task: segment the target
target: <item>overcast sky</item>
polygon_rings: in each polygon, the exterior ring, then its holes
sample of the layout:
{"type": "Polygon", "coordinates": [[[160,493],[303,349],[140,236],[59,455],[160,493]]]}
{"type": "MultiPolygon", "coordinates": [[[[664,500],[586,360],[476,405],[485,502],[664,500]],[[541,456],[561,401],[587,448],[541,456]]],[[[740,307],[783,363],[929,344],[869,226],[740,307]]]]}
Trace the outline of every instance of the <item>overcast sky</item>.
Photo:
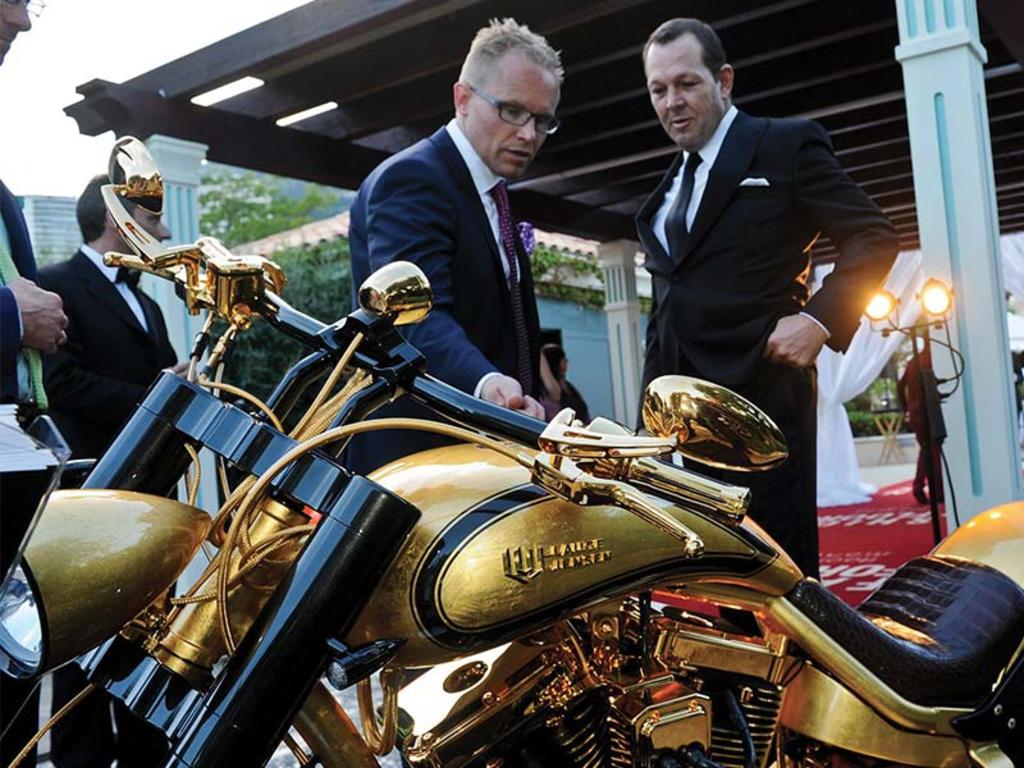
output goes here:
{"type": "Polygon", "coordinates": [[[65,106],[80,99],[75,87],[94,78],[120,82],[305,3],[305,0],[133,0],[46,0],[47,6],[30,31],[19,34],[0,69],[0,177],[15,194],[78,196],[91,176],[106,170],[113,133],[90,138],[79,134],[76,122],[62,112],[65,106]]]}

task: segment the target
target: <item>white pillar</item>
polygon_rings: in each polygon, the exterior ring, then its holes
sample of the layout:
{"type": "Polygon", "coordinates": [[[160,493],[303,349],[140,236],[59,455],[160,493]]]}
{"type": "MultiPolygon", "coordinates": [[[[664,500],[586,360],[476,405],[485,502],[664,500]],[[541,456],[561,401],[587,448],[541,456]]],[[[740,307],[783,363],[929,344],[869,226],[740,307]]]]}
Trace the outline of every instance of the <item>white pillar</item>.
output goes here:
{"type": "MultiPolygon", "coordinates": [[[[964,356],[965,372],[956,393],[943,407],[949,435],[945,448],[962,523],[987,507],[1022,497],[1019,450],[1017,444],[1004,293],[999,256],[998,224],[983,67],[987,55],[979,39],[977,8],[974,0],[896,0],[900,38],[895,54],[903,69],[917,212],[925,274],[952,282],[955,299],[951,327],[954,344],[964,356]]],[[[932,352],[938,376],[950,376],[949,356],[937,345],[932,352]]],[[[947,488],[947,515],[952,529],[950,495],[947,488]]]]}
{"type": "MultiPolygon", "coordinates": [[[[197,195],[200,178],[201,165],[206,156],[207,146],[158,134],[150,137],[146,142],[162,175],[164,183],[164,206],[163,221],[172,234],[169,243],[178,244],[194,243],[200,235],[197,195]]],[[[201,317],[193,318],[186,312],[183,302],[176,296],[172,282],[144,275],[145,290],[160,304],[166,322],[170,340],[181,360],[189,352],[194,334],[201,326],[201,317]]]]}
{"type": "MultiPolygon", "coordinates": [[[[161,173],[164,184],[164,204],[163,221],[170,231],[172,244],[186,244],[195,242],[199,238],[198,188],[200,183],[201,167],[208,149],[206,145],[157,134],[150,137],[146,143],[161,173]]],[[[150,276],[143,276],[145,290],[159,304],[167,326],[169,338],[180,360],[185,360],[190,350],[195,335],[202,327],[203,315],[190,316],[171,282],[150,276]]],[[[218,510],[217,480],[213,456],[208,450],[201,453],[202,474],[197,502],[198,506],[211,513],[218,510]]],[[[179,487],[179,499],[184,497],[179,487]]]]}
{"type": "Polygon", "coordinates": [[[640,309],[636,288],[636,255],[640,246],[636,241],[619,240],[599,244],[598,257],[604,274],[605,294],[605,312],[607,318],[615,420],[631,428],[635,427],[640,393],[643,351],[639,331],[640,309]]]}

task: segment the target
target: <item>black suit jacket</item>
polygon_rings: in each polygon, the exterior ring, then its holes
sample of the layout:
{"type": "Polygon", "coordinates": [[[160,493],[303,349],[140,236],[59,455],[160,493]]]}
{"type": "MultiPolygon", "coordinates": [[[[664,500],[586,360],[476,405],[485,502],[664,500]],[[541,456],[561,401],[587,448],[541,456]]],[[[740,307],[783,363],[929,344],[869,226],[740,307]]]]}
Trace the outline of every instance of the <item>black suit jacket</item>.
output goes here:
{"type": "MultiPolygon", "coordinates": [[[[0,402],[18,402],[17,364],[22,345],[19,333],[20,325],[17,305],[12,290],[0,285],[0,402]]],[[[32,281],[37,279],[35,260],[26,223],[16,199],[0,180],[0,211],[10,244],[10,254],[20,276],[32,281]]]]}
{"type": "Polygon", "coordinates": [[[828,345],[841,352],[848,346],[866,304],[886,276],[899,247],[896,233],[882,212],[844,172],[833,154],[827,133],[816,122],[800,119],[760,119],[739,112],[729,129],[709,177],[682,260],[674,261],[653,234],[652,221],[682,160],[681,155],[637,215],[638,232],[647,254],[645,265],[652,275],[652,308],[647,333],[644,384],[661,374],[683,372],[737,387],[752,380],[767,339],[780,317],[804,311],[815,317],[832,333],[828,345]],[[840,251],[834,271],[808,302],[809,248],[821,233],[827,234],[840,251]],[[766,178],[770,186],[740,186],[744,178],[766,178]]]}
{"type": "MultiPolygon", "coordinates": [[[[400,328],[405,338],[425,355],[429,373],[471,394],[484,374],[495,371],[516,377],[516,351],[510,294],[506,286],[499,250],[471,175],[448,132],[443,128],[385,161],[362,184],[352,207],[349,238],[354,290],[376,269],[396,260],[412,261],[422,268],[432,285],[435,305],[427,318],[419,324],[400,328]]],[[[442,439],[423,433],[383,433],[355,439],[349,451],[349,465],[362,472],[391,459],[443,443],[442,439]]],[[[528,256],[517,247],[520,283],[534,370],[533,382],[539,382],[539,323],[528,256]]],[[[401,402],[377,413],[381,415],[429,417],[427,412],[411,403],[401,402]]]]}
{"type": "Polygon", "coordinates": [[[150,332],[144,330],[117,289],[81,251],[68,261],[39,270],[40,285],[61,295],[69,321],[67,342],[55,354],[44,359],[45,384],[50,403],[50,412],[77,457],[100,457],[135,409],[148,387],[162,369],[175,364],[176,355],[169,342],[165,323],[158,304],[140,290],[136,291],[146,317],[150,332]]]}

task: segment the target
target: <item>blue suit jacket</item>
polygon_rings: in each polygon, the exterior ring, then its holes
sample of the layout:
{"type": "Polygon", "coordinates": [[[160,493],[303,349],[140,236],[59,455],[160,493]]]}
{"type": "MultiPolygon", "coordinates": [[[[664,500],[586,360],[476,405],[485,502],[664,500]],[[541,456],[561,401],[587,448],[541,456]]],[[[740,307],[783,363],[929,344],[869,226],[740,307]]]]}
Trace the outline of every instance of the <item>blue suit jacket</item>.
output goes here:
{"type": "MultiPolygon", "coordinates": [[[[21,350],[20,325],[17,306],[12,291],[6,287],[0,287],[0,402],[16,402],[18,394],[17,377],[17,357],[21,350]]],[[[0,212],[10,240],[11,255],[20,275],[28,280],[37,281],[36,265],[26,223],[16,199],[0,180],[0,212]]]]}
{"type": "MultiPolygon", "coordinates": [[[[370,273],[395,260],[412,261],[423,269],[433,288],[434,306],[428,317],[418,325],[402,327],[403,335],[427,357],[427,372],[471,394],[482,377],[493,370],[515,376],[516,354],[511,305],[497,244],[470,174],[447,130],[443,128],[385,161],[362,183],[351,210],[350,245],[354,293],[370,273]]],[[[362,473],[392,459],[444,443],[443,439],[422,432],[382,432],[354,438],[348,454],[349,467],[362,473]]],[[[535,380],[539,382],[539,323],[528,256],[517,247],[522,291],[535,380]]],[[[375,415],[430,417],[430,413],[410,402],[400,401],[375,415]]]]}

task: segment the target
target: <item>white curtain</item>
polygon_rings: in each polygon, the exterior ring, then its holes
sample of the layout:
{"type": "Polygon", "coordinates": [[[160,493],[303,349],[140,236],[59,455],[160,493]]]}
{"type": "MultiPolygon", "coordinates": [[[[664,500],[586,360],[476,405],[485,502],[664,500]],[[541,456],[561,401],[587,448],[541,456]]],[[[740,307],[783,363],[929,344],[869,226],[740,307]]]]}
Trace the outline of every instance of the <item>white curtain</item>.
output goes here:
{"type": "Polygon", "coordinates": [[[1001,253],[1005,288],[1018,300],[1024,302],[1024,233],[1009,234],[1000,238],[1001,253]]]}
{"type": "MultiPolygon", "coordinates": [[[[843,403],[862,393],[878,376],[902,340],[902,334],[884,335],[871,327],[871,322],[864,316],[845,354],[839,354],[825,346],[817,359],[818,379],[817,427],[817,502],[819,507],[867,502],[876,488],[861,481],[852,432],[843,403]]],[[[924,280],[920,251],[899,253],[884,287],[899,299],[899,325],[906,325],[915,321],[920,311],[916,296],[924,280]]],[[[815,284],[819,285],[832,266],[826,265],[815,269],[815,284]]]]}

